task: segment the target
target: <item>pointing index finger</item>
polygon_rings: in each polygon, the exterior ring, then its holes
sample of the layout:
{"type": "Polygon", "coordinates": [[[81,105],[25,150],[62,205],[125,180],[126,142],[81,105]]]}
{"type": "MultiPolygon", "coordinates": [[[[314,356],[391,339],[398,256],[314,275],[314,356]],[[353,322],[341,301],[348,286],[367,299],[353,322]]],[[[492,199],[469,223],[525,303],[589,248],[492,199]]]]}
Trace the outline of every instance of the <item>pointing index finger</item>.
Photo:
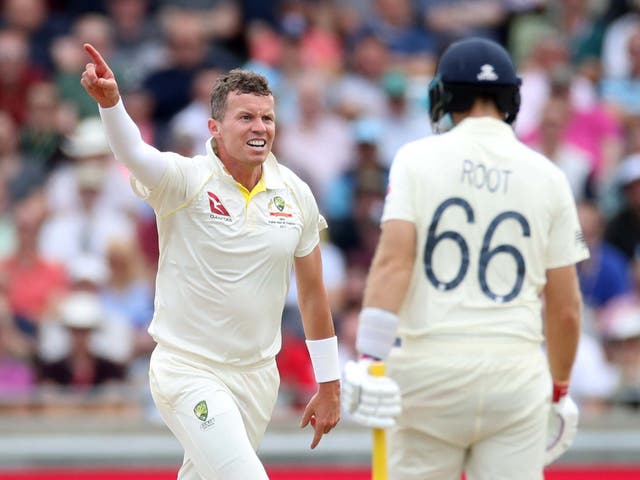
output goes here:
{"type": "Polygon", "coordinates": [[[83,46],[86,52],[91,56],[93,61],[96,65],[101,67],[103,68],[107,68],[107,65],[105,61],[101,55],[91,44],[85,43],[83,46]]]}

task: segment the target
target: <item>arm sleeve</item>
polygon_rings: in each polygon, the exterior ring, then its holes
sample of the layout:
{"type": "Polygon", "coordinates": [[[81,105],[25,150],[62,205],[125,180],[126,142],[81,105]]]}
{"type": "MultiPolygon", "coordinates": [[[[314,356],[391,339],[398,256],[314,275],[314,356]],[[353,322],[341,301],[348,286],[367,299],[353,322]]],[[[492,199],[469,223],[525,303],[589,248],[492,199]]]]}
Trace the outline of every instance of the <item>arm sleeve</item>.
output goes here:
{"type": "Polygon", "coordinates": [[[135,178],[150,191],[158,185],[169,167],[169,160],[160,151],[144,142],[138,128],[125,109],[121,98],[115,106],[107,108],[99,108],[100,115],[112,150],[116,158],[129,168],[135,178]]]}
{"type": "Polygon", "coordinates": [[[411,177],[406,160],[407,154],[406,146],[400,150],[396,156],[392,164],[389,177],[389,183],[383,212],[381,222],[389,220],[405,220],[413,223],[417,223],[415,212],[413,205],[411,193],[411,177]]]}
{"type": "Polygon", "coordinates": [[[322,215],[320,215],[318,207],[314,197],[309,187],[304,185],[301,198],[304,218],[304,223],[301,237],[294,253],[295,257],[303,257],[311,253],[320,240],[319,232],[327,227],[326,221],[322,215]]]}
{"type": "Polygon", "coordinates": [[[579,221],[575,204],[567,179],[563,176],[556,182],[557,200],[557,206],[550,229],[546,260],[546,269],[561,267],[577,263],[589,257],[589,253],[579,221]]]}

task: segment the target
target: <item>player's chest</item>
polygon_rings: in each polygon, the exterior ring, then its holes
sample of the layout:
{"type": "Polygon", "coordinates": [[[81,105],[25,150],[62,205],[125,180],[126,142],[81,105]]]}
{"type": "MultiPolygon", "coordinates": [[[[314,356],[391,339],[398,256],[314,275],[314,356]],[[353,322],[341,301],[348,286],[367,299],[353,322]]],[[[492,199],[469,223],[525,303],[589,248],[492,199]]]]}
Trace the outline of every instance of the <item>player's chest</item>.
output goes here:
{"type": "Polygon", "coordinates": [[[226,185],[218,183],[212,183],[202,189],[192,203],[189,209],[189,219],[209,231],[214,232],[220,237],[233,237],[239,235],[258,235],[279,238],[293,236],[297,239],[302,231],[304,218],[301,210],[293,195],[286,189],[273,189],[260,192],[248,198],[234,185],[226,185]]]}

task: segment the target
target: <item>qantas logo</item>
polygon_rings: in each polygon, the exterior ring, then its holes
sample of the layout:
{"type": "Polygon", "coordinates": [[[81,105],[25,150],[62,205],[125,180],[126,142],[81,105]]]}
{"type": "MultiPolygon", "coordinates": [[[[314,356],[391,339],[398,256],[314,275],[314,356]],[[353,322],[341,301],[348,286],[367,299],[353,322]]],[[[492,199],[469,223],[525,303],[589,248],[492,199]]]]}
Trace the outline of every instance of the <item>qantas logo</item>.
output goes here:
{"type": "Polygon", "coordinates": [[[222,215],[220,216],[230,217],[229,213],[220,200],[215,194],[211,192],[207,192],[209,199],[210,209],[213,214],[222,215]]]}

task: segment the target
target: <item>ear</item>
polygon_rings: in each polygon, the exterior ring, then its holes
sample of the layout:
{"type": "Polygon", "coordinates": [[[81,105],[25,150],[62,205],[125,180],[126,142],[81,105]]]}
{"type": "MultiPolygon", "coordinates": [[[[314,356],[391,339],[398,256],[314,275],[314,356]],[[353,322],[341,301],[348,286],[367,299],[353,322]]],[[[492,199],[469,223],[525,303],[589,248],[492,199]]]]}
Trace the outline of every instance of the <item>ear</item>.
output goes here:
{"type": "Polygon", "coordinates": [[[220,131],[220,123],[216,120],[212,118],[208,118],[208,129],[212,136],[212,137],[217,138],[216,139],[220,137],[221,132],[220,131]]]}

